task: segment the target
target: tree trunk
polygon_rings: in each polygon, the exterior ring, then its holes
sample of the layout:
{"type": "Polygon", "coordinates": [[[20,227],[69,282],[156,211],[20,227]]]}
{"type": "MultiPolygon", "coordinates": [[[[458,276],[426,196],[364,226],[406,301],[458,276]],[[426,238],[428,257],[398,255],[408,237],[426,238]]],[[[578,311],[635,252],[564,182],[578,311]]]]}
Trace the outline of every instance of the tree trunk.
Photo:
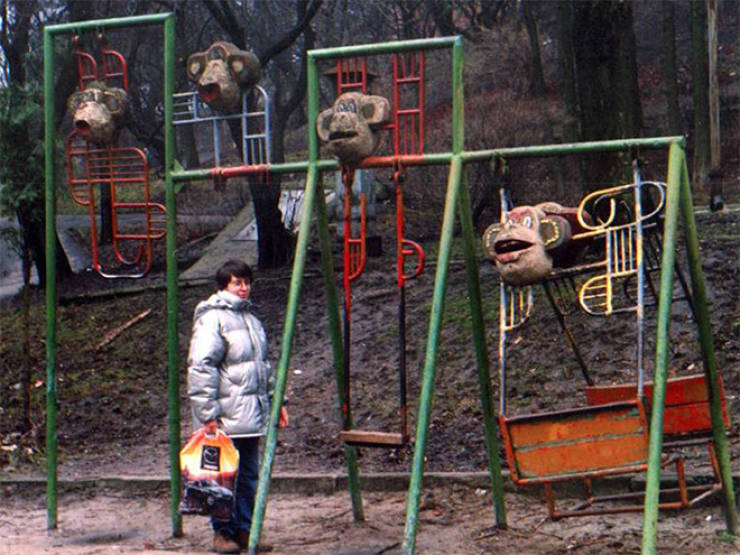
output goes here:
{"type": "MultiPolygon", "coordinates": [[[[617,68],[616,57],[618,42],[612,22],[612,13],[611,6],[597,0],[574,2],[573,9],[574,18],[572,27],[574,47],[577,90],[579,94],[580,132],[580,141],[592,141],[618,138],[619,126],[617,117],[618,109],[613,95],[612,78],[617,68]]],[[[583,157],[584,181],[583,192],[604,188],[612,183],[616,161],[616,154],[605,152],[597,152],[583,157]]]]}
{"type": "MultiPolygon", "coordinates": [[[[638,133],[641,122],[641,114],[637,83],[632,9],[630,4],[596,0],[574,2],[574,23],[572,29],[572,38],[574,45],[576,76],[580,107],[581,141],[605,140],[632,137],[638,133]]],[[[609,186],[624,179],[624,169],[619,153],[597,152],[584,157],[584,192],[609,186]]]]}
{"type": "Polygon", "coordinates": [[[561,88],[566,115],[563,125],[563,138],[565,142],[573,142],[578,140],[578,105],[574,64],[575,60],[574,43],[574,37],[572,29],[572,4],[570,0],[561,0],[557,5],[558,53],[561,75],[562,75],[561,88]]]}
{"type": "MultiPolygon", "coordinates": [[[[258,234],[258,266],[264,269],[281,267],[288,263],[292,248],[292,238],[282,222],[282,214],[279,208],[282,174],[270,174],[268,180],[255,176],[250,176],[248,180],[251,197],[253,202],[258,234]]],[[[284,163],[284,138],[287,115],[282,117],[278,115],[272,129],[272,163],[284,163]]]]}
{"type": "Polygon", "coordinates": [[[530,89],[532,94],[537,97],[543,97],[545,94],[545,86],[539,42],[537,23],[532,12],[532,2],[522,2],[522,13],[529,41],[530,51],[530,89]]]}
{"type": "Polygon", "coordinates": [[[721,163],[720,142],[720,96],[717,67],[718,59],[718,27],[717,23],[718,7],[718,0],[706,0],[707,13],[708,65],[709,103],[710,145],[710,169],[719,171],[721,163]]]}
{"type": "Polygon", "coordinates": [[[615,78],[616,103],[620,125],[619,138],[639,137],[642,126],[642,112],[639,94],[636,42],[634,31],[632,4],[627,2],[619,2],[615,7],[615,16],[612,20],[618,44],[618,71],[615,78]]]}
{"type": "Polygon", "coordinates": [[[678,91],[678,79],[676,67],[675,24],[675,5],[673,0],[664,0],[663,5],[663,21],[664,43],[665,54],[664,55],[664,72],[665,88],[669,133],[672,135],[677,135],[683,133],[683,127],[680,114],[678,91]]]}
{"type": "Polygon", "coordinates": [[[709,114],[708,75],[708,58],[706,28],[706,4],[701,1],[691,2],[692,58],[692,76],[694,116],[693,121],[693,180],[696,187],[700,190],[704,190],[708,177],[710,158],[709,114]]]}

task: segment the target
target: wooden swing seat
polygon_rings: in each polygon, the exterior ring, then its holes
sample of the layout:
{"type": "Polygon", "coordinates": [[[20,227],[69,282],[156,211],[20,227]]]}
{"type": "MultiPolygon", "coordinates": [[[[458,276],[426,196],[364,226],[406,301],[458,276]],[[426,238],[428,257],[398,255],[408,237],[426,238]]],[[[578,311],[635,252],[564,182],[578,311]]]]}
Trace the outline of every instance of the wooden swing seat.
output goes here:
{"type": "Polygon", "coordinates": [[[347,430],[340,431],[340,439],[347,444],[355,446],[374,447],[403,447],[406,443],[405,438],[399,433],[391,433],[375,431],[347,430]]]}

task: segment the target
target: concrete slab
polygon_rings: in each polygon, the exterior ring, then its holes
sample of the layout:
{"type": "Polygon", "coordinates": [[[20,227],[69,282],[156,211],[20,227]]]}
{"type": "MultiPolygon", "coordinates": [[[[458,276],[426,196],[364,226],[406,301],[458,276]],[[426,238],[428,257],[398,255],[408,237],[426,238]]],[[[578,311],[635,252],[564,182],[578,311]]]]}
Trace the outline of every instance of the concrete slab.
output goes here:
{"type": "Polygon", "coordinates": [[[189,280],[196,279],[211,278],[215,275],[215,271],[227,260],[231,258],[237,258],[243,260],[252,267],[257,265],[257,242],[253,240],[243,240],[239,238],[239,234],[254,218],[254,211],[252,202],[248,202],[245,206],[205,249],[203,254],[199,260],[180,275],[180,279],[189,280]]]}

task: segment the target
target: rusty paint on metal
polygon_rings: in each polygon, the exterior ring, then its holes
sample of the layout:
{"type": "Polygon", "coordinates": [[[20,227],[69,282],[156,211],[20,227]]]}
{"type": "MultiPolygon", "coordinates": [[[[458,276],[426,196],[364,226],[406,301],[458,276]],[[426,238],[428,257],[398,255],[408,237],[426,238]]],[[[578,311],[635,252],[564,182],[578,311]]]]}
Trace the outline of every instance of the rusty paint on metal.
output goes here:
{"type": "Polygon", "coordinates": [[[641,416],[636,402],[597,406],[580,409],[534,415],[530,417],[526,415],[507,419],[507,425],[510,429],[512,444],[519,449],[542,444],[573,443],[607,434],[615,436],[636,433],[644,433],[646,422],[641,416]]]}
{"type": "MultiPolygon", "coordinates": [[[[664,416],[664,435],[677,435],[701,432],[711,432],[712,428],[711,419],[709,411],[709,400],[704,373],[688,376],[668,379],[666,386],[666,396],[664,416]]],[[[636,395],[636,386],[631,384],[607,386],[595,386],[586,388],[586,397],[589,405],[597,405],[633,399],[636,395]]],[[[726,409],[724,391],[720,380],[720,393],[723,417],[726,426],[729,426],[729,417],[726,409]]],[[[645,385],[645,394],[648,399],[652,399],[653,383],[648,381],[645,385]]]]}
{"type": "Polygon", "coordinates": [[[636,400],[628,403],[619,403],[566,411],[499,419],[512,477],[516,481],[535,479],[542,481],[550,479],[565,479],[574,475],[589,474],[597,475],[644,470],[648,447],[645,413],[640,402],[636,400]]]}

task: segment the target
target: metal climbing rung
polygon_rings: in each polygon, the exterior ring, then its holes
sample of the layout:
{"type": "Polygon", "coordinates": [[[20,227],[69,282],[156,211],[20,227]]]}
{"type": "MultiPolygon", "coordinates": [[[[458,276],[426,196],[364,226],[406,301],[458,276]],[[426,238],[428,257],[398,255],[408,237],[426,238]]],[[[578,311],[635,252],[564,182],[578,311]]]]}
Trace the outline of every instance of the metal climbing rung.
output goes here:
{"type": "Polygon", "coordinates": [[[269,97],[267,93],[261,86],[257,85],[254,89],[261,99],[256,104],[262,104],[263,109],[249,111],[248,100],[249,94],[245,93],[242,98],[242,112],[234,114],[222,114],[214,111],[208,105],[201,101],[196,91],[173,94],[173,125],[201,124],[211,122],[214,160],[216,166],[221,166],[221,149],[223,128],[221,122],[228,120],[240,119],[242,142],[241,148],[243,164],[248,165],[266,165],[270,163],[271,155],[269,97]],[[250,133],[250,127],[255,131],[250,133]]]}
{"type": "Polygon", "coordinates": [[[75,53],[77,61],[78,73],[78,87],[80,90],[84,90],[89,82],[95,81],[98,79],[97,64],[94,57],[88,53],[78,50],[75,53]]]}
{"type": "Polygon", "coordinates": [[[390,433],[375,431],[347,430],[340,431],[340,439],[349,445],[369,447],[401,447],[405,445],[408,438],[404,438],[401,433],[390,433]]]}
{"type": "Polygon", "coordinates": [[[102,49],[102,60],[103,72],[102,79],[107,86],[115,86],[115,80],[120,78],[120,85],[124,90],[128,90],[129,86],[128,75],[128,70],[126,61],[122,54],[114,50],[108,49],[102,49]]]}
{"type": "Polygon", "coordinates": [[[425,55],[423,51],[397,54],[393,58],[393,108],[394,112],[392,125],[393,131],[394,154],[422,154],[424,149],[425,61],[425,55]]]}
{"type": "Polygon", "coordinates": [[[336,63],[337,81],[337,96],[349,91],[358,90],[364,93],[367,93],[367,68],[366,59],[364,58],[352,58],[338,59],[336,63]]]}

